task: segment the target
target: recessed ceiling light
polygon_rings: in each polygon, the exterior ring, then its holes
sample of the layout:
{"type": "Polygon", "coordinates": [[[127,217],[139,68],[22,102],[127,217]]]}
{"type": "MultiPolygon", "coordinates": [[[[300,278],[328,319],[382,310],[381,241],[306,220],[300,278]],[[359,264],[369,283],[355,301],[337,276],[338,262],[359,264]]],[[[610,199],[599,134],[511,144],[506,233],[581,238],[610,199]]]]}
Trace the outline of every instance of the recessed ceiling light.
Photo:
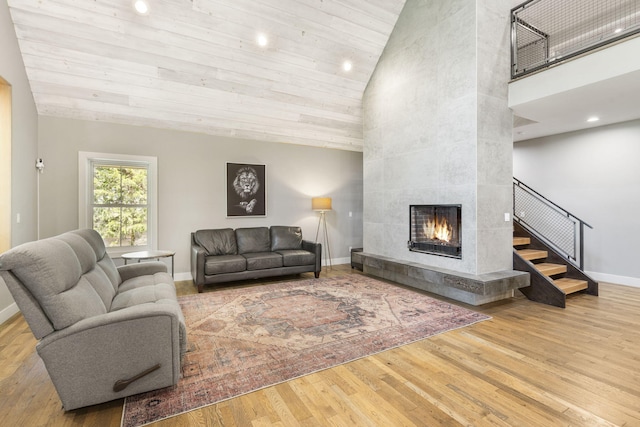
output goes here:
{"type": "Polygon", "coordinates": [[[268,44],[268,40],[265,34],[260,33],[262,34],[258,34],[257,39],[257,44],[262,47],[264,47],[268,44]]]}
{"type": "Polygon", "coordinates": [[[133,4],[134,8],[138,14],[142,15],[146,15],[148,14],[150,9],[148,1],[144,0],[134,0],[133,4]]]}
{"type": "Polygon", "coordinates": [[[621,32],[622,32],[622,28],[618,28],[613,32],[617,34],[621,32]]]}
{"type": "Polygon", "coordinates": [[[351,71],[352,69],[352,63],[349,61],[345,61],[343,64],[343,70],[347,72],[351,71]]]}
{"type": "Polygon", "coordinates": [[[599,117],[594,116],[589,118],[588,117],[587,122],[595,122],[599,121],[599,117]]]}

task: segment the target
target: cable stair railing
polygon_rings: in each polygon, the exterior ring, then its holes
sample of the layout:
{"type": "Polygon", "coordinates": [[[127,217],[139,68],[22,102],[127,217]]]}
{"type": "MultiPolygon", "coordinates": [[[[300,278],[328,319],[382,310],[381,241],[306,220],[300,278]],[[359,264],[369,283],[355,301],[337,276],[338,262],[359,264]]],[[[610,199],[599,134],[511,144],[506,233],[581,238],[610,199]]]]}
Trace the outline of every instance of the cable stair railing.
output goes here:
{"type": "Polygon", "coordinates": [[[513,181],[514,233],[513,243],[514,247],[513,257],[514,269],[530,273],[530,287],[519,289],[526,297],[534,301],[564,308],[566,304],[566,296],[572,293],[581,292],[598,296],[598,283],[584,273],[584,229],[593,227],[532,189],[514,177],[513,181]]]}

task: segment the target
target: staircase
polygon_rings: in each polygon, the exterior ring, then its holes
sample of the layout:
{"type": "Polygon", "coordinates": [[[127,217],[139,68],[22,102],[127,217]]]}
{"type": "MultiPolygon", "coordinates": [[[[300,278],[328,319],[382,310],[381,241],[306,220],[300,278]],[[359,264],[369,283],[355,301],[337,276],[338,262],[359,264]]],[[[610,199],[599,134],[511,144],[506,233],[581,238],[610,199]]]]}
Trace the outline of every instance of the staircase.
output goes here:
{"type": "Polygon", "coordinates": [[[514,222],[513,253],[513,264],[515,270],[524,271],[530,274],[530,286],[519,289],[528,299],[550,305],[566,308],[567,295],[578,292],[582,292],[593,295],[598,295],[598,284],[577,267],[568,261],[516,222],[514,222]]]}

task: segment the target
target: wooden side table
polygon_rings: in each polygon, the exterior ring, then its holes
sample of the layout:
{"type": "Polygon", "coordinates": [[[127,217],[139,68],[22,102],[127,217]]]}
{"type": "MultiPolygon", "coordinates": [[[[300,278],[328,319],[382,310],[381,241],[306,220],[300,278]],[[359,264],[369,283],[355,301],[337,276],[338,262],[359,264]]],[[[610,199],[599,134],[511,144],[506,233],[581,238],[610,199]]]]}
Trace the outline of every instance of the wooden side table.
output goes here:
{"type": "Polygon", "coordinates": [[[126,253],[121,255],[121,258],[124,259],[124,263],[126,266],[129,260],[136,260],[139,262],[142,260],[154,259],[158,260],[165,257],[171,257],[171,274],[174,278],[174,257],[175,253],[174,251],[158,250],[153,251],[143,251],[126,253]]]}

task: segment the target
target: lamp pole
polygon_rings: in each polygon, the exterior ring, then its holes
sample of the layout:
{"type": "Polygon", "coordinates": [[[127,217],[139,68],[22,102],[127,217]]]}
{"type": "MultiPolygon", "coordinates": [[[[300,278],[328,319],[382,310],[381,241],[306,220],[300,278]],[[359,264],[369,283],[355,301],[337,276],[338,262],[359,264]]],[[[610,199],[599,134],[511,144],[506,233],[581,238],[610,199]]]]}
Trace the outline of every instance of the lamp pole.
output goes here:
{"type": "Polygon", "coordinates": [[[324,249],[325,257],[331,269],[332,269],[332,265],[330,249],[329,237],[328,230],[326,222],[326,211],[322,210],[320,214],[316,235],[316,239],[315,240],[317,244],[318,240],[318,236],[322,225],[323,231],[323,245],[324,249]]]}
{"type": "Polygon", "coordinates": [[[318,243],[318,237],[320,234],[320,228],[323,227],[322,236],[324,251],[324,255],[327,261],[325,261],[325,265],[329,265],[332,270],[332,265],[330,249],[329,235],[326,220],[326,212],[332,210],[332,199],[329,197],[314,197],[312,200],[312,209],[320,213],[315,242],[318,243]]]}

